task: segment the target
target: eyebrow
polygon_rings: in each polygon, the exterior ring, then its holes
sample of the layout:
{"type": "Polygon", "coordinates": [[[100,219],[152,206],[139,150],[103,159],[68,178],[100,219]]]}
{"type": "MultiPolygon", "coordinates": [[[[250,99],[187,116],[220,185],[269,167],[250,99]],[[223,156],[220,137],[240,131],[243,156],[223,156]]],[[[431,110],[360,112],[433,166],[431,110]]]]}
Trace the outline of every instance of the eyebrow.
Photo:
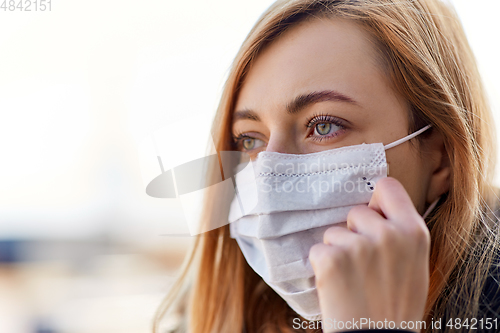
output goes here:
{"type": "MultiPolygon", "coordinates": [[[[332,90],[325,90],[323,91],[316,91],[305,94],[300,95],[294,98],[291,102],[286,105],[286,110],[288,114],[292,115],[298,113],[307,107],[313,104],[325,101],[345,102],[352,104],[357,104],[357,102],[351,98],[339,92],[332,90]]],[[[257,114],[253,111],[249,109],[242,109],[244,110],[236,111],[233,115],[233,122],[242,119],[257,121],[261,121],[257,114]]]]}
{"type": "Polygon", "coordinates": [[[305,108],[313,104],[325,101],[345,102],[353,104],[357,103],[351,98],[339,92],[331,90],[326,90],[324,91],[318,91],[305,94],[297,96],[293,101],[286,106],[287,113],[292,114],[290,115],[297,114],[305,108]]]}
{"type": "Polygon", "coordinates": [[[256,121],[260,121],[260,119],[257,114],[253,111],[248,109],[244,109],[239,111],[234,112],[233,117],[233,122],[238,121],[236,120],[244,119],[256,121]]]}

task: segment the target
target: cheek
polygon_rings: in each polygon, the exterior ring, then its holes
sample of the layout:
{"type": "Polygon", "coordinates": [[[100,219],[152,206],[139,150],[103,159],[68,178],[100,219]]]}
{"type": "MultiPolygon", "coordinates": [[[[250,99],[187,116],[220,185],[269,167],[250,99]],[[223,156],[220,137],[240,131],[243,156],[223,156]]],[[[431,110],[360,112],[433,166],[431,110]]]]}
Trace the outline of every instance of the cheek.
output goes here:
{"type": "Polygon", "coordinates": [[[422,214],[425,207],[425,201],[428,182],[429,180],[425,173],[423,166],[423,162],[414,149],[407,143],[404,146],[396,147],[386,151],[388,166],[388,175],[400,181],[409,195],[418,211],[422,214]]]}

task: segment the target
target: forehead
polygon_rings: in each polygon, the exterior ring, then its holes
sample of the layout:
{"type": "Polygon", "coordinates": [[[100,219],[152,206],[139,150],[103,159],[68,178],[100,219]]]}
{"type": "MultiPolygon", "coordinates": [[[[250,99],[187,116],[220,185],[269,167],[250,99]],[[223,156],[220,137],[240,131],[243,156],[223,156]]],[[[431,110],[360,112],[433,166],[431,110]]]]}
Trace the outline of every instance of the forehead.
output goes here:
{"type": "MultiPolygon", "coordinates": [[[[370,34],[357,24],[344,19],[315,18],[300,23],[287,31],[279,38],[266,47],[258,56],[247,74],[236,103],[236,109],[241,108],[257,109],[265,105],[281,106],[289,101],[294,95],[313,90],[334,89],[355,96],[361,95],[375,85],[387,85],[387,81],[381,71],[380,58],[370,34]]],[[[369,103],[369,96],[359,96],[361,104],[364,97],[369,103]]]]}

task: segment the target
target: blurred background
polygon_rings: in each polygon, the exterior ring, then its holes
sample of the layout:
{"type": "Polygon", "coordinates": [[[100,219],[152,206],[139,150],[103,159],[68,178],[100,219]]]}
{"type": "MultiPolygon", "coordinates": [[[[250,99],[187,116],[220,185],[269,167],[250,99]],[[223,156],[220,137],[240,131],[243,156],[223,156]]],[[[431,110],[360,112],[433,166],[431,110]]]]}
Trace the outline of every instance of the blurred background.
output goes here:
{"type": "MultiPolygon", "coordinates": [[[[76,332],[80,333],[121,332],[139,333],[150,332],[153,314],[173,281],[192,238],[181,235],[187,231],[185,213],[178,199],[156,199],[146,195],[140,167],[138,147],[145,138],[164,126],[190,118],[211,119],[214,114],[228,68],[245,36],[259,16],[273,1],[267,0],[120,1],[116,0],[98,1],[52,0],[50,11],[28,11],[0,9],[0,332],[23,333],[76,332]]],[[[500,65],[498,61],[500,23],[496,17],[500,4],[497,0],[453,0],[480,65],[497,123],[500,119],[500,65]]],[[[206,147],[207,136],[191,132],[186,120],[186,133],[178,138],[180,144],[206,147]]]]}

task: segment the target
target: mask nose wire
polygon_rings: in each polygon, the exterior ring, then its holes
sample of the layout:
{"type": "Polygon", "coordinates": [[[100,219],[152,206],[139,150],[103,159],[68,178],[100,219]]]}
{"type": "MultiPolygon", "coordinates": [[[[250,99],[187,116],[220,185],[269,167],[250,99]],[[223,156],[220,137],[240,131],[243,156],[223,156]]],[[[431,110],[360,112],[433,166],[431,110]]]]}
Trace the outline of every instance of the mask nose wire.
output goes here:
{"type": "Polygon", "coordinates": [[[431,127],[433,126],[429,124],[430,125],[428,125],[413,133],[409,135],[384,146],[385,151],[386,150],[394,147],[411,139],[417,136],[425,131],[431,127]]]}

